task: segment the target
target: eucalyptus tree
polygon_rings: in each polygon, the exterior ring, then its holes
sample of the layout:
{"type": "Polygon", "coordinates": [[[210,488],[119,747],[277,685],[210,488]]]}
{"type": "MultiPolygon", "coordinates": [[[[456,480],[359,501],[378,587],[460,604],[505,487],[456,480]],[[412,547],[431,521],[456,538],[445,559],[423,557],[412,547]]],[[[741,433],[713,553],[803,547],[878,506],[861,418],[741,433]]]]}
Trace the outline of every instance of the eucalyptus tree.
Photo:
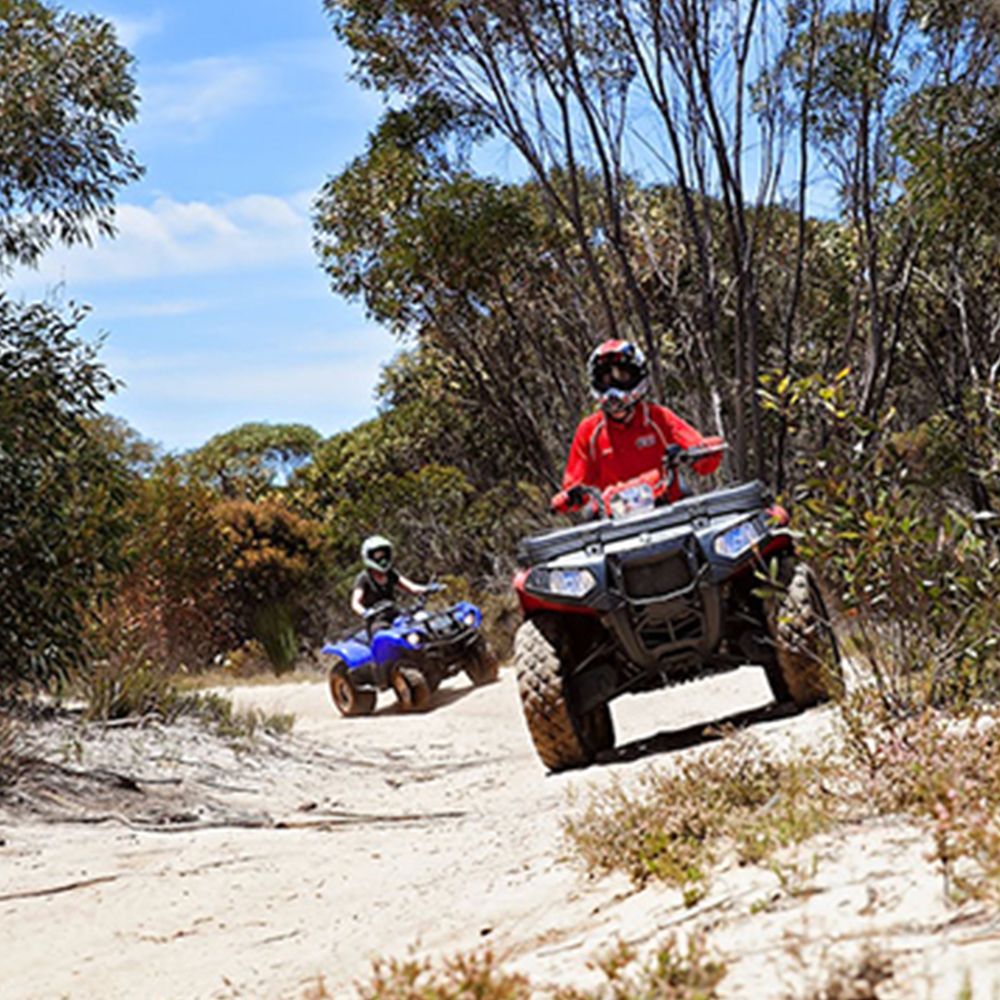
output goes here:
{"type": "MultiPolygon", "coordinates": [[[[764,451],[755,389],[768,334],[760,328],[759,289],[769,216],[753,209],[774,204],[779,197],[783,147],[792,127],[777,94],[782,82],[777,65],[790,29],[777,5],[761,0],[722,5],[703,0],[665,3],[660,0],[511,0],[443,5],[386,3],[379,0],[325,0],[338,32],[353,49],[359,77],[370,85],[417,102],[433,98],[485,133],[501,136],[519,152],[550,211],[572,233],[597,305],[589,319],[591,342],[604,335],[630,335],[642,341],[653,359],[655,382],[663,386],[660,359],[680,341],[697,345],[688,355],[688,376],[707,400],[704,407],[722,431],[731,422],[740,467],[751,457],[761,470],[764,451]],[[645,258],[657,236],[643,210],[643,191],[650,184],[673,188],[679,195],[665,225],[684,234],[683,247],[699,290],[697,301],[679,306],[672,283],[656,283],[664,269],[645,258]]],[[[788,311],[794,313],[796,298],[790,290],[788,311]]]]}
{"type": "MultiPolygon", "coordinates": [[[[581,359],[591,347],[590,316],[601,307],[586,276],[588,265],[574,241],[552,216],[536,184],[502,184],[453,167],[436,152],[456,126],[450,116],[431,117],[426,103],[408,112],[391,112],[370,140],[368,151],[325,186],[315,206],[316,246],[336,291],[363,298],[370,316],[388,325],[405,343],[411,338],[448,376],[446,387],[422,365],[393,380],[393,391],[405,399],[419,384],[466,425],[466,451],[477,455],[481,464],[469,473],[480,482],[487,467],[552,482],[558,478],[567,432],[587,404],[587,391],[581,359]]],[[[580,202],[591,210],[594,200],[589,192],[580,202]]]]}
{"type": "Polygon", "coordinates": [[[130,54],[118,43],[111,23],[93,14],[74,14],[38,0],[0,0],[0,270],[17,263],[32,264],[54,243],[70,244],[90,241],[95,233],[112,234],[116,191],[141,176],[142,169],[122,139],[122,128],[135,119],[138,104],[130,54]]]}
{"type": "MultiPolygon", "coordinates": [[[[0,292],[0,604],[5,610],[0,629],[0,682],[47,682],[64,675],[83,654],[87,614],[119,561],[120,513],[127,481],[125,465],[109,452],[92,422],[115,383],[97,359],[95,346],[82,344],[76,333],[84,312],[74,307],[63,313],[43,305],[16,305],[0,292]]],[[[142,170],[120,136],[123,127],[135,118],[137,102],[129,54],[117,43],[111,24],[95,16],[73,14],[35,0],[0,0],[0,275],[18,264],[33,264],[52,244],[87,242],[95,232],[112,232],[114,194],[142,170]]]]}
{"type": "Polygon", "coordinates": [[[181,465],[189,477],[211,488],[226,498],[255,500],[286,485],[298,469],[310,461],[314,451],[322,439],[320,434],[310,426],[299,424],[273,424],[261,422],[250,422],[214,436],[204,444],[182,456],[181,465]]]}

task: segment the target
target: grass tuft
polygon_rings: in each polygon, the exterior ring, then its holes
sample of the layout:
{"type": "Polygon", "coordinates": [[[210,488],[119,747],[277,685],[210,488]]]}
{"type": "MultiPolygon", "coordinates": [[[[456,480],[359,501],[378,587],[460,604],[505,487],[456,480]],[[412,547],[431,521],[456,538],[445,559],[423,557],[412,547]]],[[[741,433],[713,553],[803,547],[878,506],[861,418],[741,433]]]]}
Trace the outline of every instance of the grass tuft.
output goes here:
{"type": "Polygon", "coordinates": [[[527,979],[523,975],[503,973],[498,967],[497,958],[489,948],[480,952],[457,955],[444,959],[439,967],[427,960],[376,959],[373,963],[371,978],[365,983],[357,985],[358,1000],[464,1000],[528,1000],[533,995],[527,979]]]}
{"type": "Polygon", "coordinates": [[[866,945],[858,956],[851,960],[840,962],[830,970],[824,983],[819,987],[806,994],[807,1000],[878,1000],[885,995],[884,985],[894,977],[894,968],[891,956],[871,945],[866,945]]]}
{"type": "Polygon", "coordinates": [[[617,783],[593,797],[581,816],[565,822],[563,830],[573,848],[587,866],[601,871],[624,870],[638,885],[657,878],[681,888],[689,905],[703,896],[711,868],[725,848],[733,848],[742,862],[761,862],[781,847],[800,842],[829,827],[833,817],[823,782],[830,766],[808,751],[789,761],[780,760],[750,736],[729,737],[719,748],[692,759],[681,761],[675,773],[646,772],[635,792],[626,791],[617,783]]]}
{"type": "Polygon", "coordinates": [[[622,942],[593,964],[605,975],[606,983],[594,990],[561,989],[554,994],[554,1000],[646,1000],[654,997],[658,1000],[712,1000],[718,995],[717,988],[726,973],[726,965],[709,957],[704,935],[700,933],[690,937],[682,950],[674,937],[668,938],[645,964],[636,969],[637,953],[633,947],[622,942]]]}
{"type": "Polygon", "coordinates": [[[274,736],[286,735],[294,728],[295,716],[290,713],[265,713],[257,709],[237,709],[230,700],[212,691],[184,695],[182,713],[210,724],[219,735],[233,742],[249,744],[262,733],[274,736]]]}
{"type": "MultiPolygon", "coordinates": [[[[649,1000],[713,1000],[726,970],[724,964],[709,957],[704,936],[699,934],[690,937],[685,948],[680,948],[672,936],[643,964],[638,966],[636,949],[622,941],[590,964],[604,976],[605,982],[593,989],[580,989],[573,987],[551,987],[534,983],[522,974],[503,972],[494,953],[491,949],[444,958],[438,964],[428,960],[375,959],[369,980],[356,984],[358,1000],[542,1000],[649,1000]]],[[[314,1000],[330,996],[321,978],[306,995],[314,1000]]]]}
{"type": "Polygon", "coordinates": [[[20,773],[21,763],[19,748],[20,729],[17,723],[12,716],[0,707],[0,790],[14,783],[20,773]]]}

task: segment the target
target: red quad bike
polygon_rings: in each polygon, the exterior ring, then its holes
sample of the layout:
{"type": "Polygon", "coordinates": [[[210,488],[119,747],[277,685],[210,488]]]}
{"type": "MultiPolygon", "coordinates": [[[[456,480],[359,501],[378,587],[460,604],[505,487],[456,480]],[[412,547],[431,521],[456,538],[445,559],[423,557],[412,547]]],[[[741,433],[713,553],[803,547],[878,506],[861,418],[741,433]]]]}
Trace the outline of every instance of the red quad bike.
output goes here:
{"type": "Polygon", "coordinates": [[[830,697],[843,685],[839,652],[817,579],[809,567],[797,558],[785,511],[773,503],[762,482],[753,481],[660,506],[667,496],[685,492],[680,467],[721,452],[723,445],[669,452],[664,468],[600,491],[585,486],[553,497],[552,509],[565,513],[582,504],[596,519],[523,539],[518,550],[519,569],[513,581],[525,617],[516,634],[514,655],[523,710],[538,756],[552,772],[586,764],[614,746],[615,738],[609,703],[619,695],[653,690],[748,664],[763,666],[775,700],[804,708],[830,697]]]}

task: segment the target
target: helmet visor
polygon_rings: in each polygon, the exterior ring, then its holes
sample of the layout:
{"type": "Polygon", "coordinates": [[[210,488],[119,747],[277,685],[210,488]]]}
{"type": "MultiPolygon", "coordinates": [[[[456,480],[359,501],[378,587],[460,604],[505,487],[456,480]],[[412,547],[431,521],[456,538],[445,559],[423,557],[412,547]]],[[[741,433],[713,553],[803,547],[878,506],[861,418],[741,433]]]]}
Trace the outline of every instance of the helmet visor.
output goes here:
{"type": "Polygon", "coordinates": [[[594,389],[599,392],[603,392],[609,389],[618,389],[626,392],[635,388],[641,379],[642,373],[638,367],[631,361],[615,354],[606,358],[600,359],[595,366],[594,373],[594,389]]]}
{"type": "Polygon", "coordinates": [[[370,551],[369,556],[372,562],[386,570],[391,564],[392,558],[391,549],[384,547],[380,547],[370,551]]]}

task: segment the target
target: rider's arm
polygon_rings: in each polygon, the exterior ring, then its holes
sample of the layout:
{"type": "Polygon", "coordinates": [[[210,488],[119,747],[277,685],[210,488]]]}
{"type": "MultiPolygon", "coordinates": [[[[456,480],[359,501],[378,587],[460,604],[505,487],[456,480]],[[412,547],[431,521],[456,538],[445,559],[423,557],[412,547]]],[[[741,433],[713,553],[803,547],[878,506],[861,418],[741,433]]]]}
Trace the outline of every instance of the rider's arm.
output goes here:
{"type": "Polygon", "coordinates": [[[567,490],[574,486],[581,484],[595,484],[599,482],[598,472],[592,459],[590,443],[594,432],[593,420],[588,418],[579,424],[574,435],[562,481],[563,490],[567,490]]]}
{"type": "MultiPolygon", "coordinates": [[[[672,411],[662,405],[651,406],[653,418],[667,434],[668,440],[673,441],[685,449],[715,445],[721,443],[721,439],[716,437],[704,437],[693,427],[672,411]]],[[[707,475],[717,470],[722,458],[722,452],[693,462],[692,468],[701,475],[707,475]]]]}
{"type": "Polygon", "coordinates": [[[350,602],[352,611],[363,617],[365,614],[366,609],[363,603],[363,598],[364,592],[362,586],[356,586],[352,592],[350,602]]]}
{"type": "Polygon", "coordinates": [[[412,595],[421,595],[428,591],[429,585],[421,585],[416,583],[401,575],[398,576],[397,585],[404,591],[412,595]]]}

